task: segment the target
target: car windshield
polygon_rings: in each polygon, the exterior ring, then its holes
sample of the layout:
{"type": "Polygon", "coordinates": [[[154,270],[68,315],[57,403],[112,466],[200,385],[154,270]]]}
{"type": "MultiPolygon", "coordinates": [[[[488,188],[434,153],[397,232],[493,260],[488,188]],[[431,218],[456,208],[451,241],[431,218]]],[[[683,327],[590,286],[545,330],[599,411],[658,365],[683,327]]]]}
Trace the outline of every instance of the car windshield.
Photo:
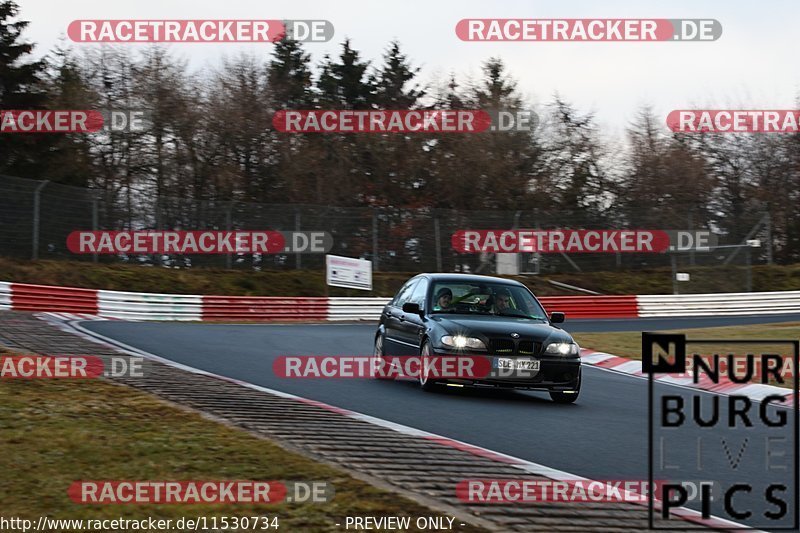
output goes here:
{"type": "Polygon", "coordinates": [[[430,309],[435,313],[449,313],[512,317],[516,317],[535,320],[546,320],[546,314],[544,310],[526,288],[518,286],[492,282],[480,283],[444,282],[434,283],[431,295],[432,300],[430,309]]]}

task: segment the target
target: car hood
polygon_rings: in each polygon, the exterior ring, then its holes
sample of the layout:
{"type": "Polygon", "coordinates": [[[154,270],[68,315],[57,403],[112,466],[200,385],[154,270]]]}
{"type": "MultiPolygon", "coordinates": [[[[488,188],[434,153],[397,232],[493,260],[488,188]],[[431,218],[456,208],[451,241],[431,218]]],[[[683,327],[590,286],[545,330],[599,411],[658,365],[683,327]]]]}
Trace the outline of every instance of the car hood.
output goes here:
{"type": "Polygon", "coordinates": [[[571,337],[567,332],[549,324],[521,318],[489,316],[485,317],[476,317],[453,315],[448,316],[440,315],[435,315],[430,318],[451,335],[460,334],[467,336],[488,337],[510,337],[510,333],[517,333],[523,339],[531,339],[538,342],[573,342],[571,337]]]}

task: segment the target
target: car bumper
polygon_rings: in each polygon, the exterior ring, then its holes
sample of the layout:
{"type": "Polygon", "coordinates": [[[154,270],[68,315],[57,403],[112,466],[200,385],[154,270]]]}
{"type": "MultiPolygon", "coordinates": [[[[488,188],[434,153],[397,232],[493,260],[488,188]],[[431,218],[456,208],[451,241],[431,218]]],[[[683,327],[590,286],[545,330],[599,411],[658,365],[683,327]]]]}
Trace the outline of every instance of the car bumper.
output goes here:
{"type": "MultiPolygon", "coordinates": [[[[450,378],[440,381],[474,387],[486,387],[533,390],[567,391],[576,389],[580,377],[581,361],[579,357],[569,358],[558,356],[536,356],[531,358],[540,360],[540,366],[537,372],[526,371],[512,372],[508,375],[500,375],[497,369],[497,361],[499,357],[483,354],[462,354],[472,357],[478,356],[490,359],[493,371],[488,375],[474,379],[450,378]]],[[[434,355],[442,355],[453,356],[452,351],[434,350],[434,355]]]]}

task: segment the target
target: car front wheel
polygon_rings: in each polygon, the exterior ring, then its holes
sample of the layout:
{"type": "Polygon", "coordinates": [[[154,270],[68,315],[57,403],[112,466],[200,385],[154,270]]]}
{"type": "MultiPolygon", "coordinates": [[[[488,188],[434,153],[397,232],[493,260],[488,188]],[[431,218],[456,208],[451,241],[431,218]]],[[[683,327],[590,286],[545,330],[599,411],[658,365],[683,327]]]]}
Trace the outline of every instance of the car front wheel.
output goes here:
{"type": "Polygon", "coordinates": [[[432,351],[428,340],[425,340],[420,351],[420,363],[419,380],[421,388],[426,391],[432,391],[438,389],[438,382],[429,377],[428,369],[432,351]]]}
{"type": "Polygon", "coordinates": [[[373,360],[372,362],[374,375],[376,379],[387,379],[386,374],[388,363],[384,357],[384,342],[383,335],[380,334],[376,335],[373,354],[373,360]]]}

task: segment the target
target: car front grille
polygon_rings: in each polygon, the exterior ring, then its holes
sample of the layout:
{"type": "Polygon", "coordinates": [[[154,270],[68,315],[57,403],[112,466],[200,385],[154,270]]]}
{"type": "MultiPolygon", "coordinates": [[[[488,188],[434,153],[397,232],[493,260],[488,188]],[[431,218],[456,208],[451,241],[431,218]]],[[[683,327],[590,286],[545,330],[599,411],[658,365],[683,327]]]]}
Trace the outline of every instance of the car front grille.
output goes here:
{"type": "Polygon", "coordinates": [[[523,340],[518,342],[518,355],[525,356],[536,355],[538,352],[538,343],[531,341],[527,340],[523,340]]]}
{"type": "Polygon", "coordinates": [[[491,355],[500,356],[531,356],[538,355],[541,349],[541,344],[530,340],[515,340],[506,338],[504,339],[490,339],[489,346],[489,351],[491,355]]]}
{"type": "Polygon", "coordinates": [[[510,339],[490,339],[490,353],[494,355],[513,355],[515,347],[515,342],[510,339]]]}

